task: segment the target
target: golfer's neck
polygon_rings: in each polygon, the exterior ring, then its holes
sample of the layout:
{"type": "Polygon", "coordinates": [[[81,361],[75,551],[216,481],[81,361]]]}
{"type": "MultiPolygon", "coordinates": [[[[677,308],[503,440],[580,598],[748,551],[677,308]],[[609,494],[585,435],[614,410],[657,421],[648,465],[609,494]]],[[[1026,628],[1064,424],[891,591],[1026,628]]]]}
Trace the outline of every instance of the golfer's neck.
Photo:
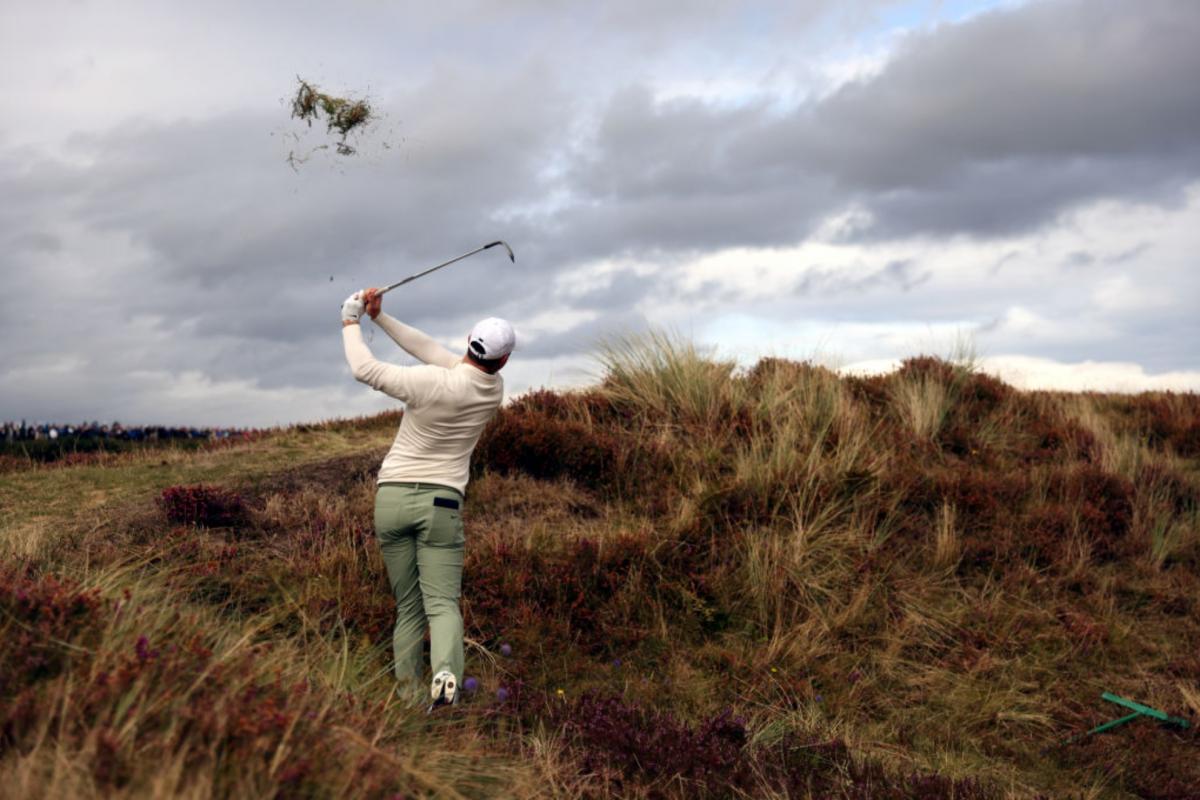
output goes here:
{"type": "Polygon", "coordinates": [[[497,374],[498,370],[494,372],[488,370],[471,360],[468,356],[464,355],[460,361],[470,366],[487,375],[493,375],[497,374]]]}

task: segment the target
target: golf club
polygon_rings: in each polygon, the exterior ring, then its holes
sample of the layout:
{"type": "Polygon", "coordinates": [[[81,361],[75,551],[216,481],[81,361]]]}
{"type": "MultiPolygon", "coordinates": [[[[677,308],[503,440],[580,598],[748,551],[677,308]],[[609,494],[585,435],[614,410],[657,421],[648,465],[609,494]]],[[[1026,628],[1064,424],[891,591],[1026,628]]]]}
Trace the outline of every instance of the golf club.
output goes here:
{"type": "Polygon", "coordinates": [[[507,252],[511,261],[515,264],[515,256],[510,246],[502,240],[497,240],[454,258],[380,289],[375,296],[380,296],[396,288],[470,256],[496,246],[503,246],[507,252]]]}

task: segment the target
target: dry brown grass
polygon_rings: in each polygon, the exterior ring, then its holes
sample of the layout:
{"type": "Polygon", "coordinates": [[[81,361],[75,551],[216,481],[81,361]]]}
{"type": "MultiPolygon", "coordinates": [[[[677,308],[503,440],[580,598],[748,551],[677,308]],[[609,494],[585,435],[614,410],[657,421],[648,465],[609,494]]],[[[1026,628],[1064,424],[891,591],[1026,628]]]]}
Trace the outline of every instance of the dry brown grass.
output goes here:
{"type": "Polygon", "coordinates": [[[481,453],[512,453],[503,437],[528,436],[518,459],[482,459],[468,498],[467,669],[482,687],[455,715],[428,719],[391,699],[387,639],[392,610],[370,529],[371,471],[396,419],[281,432],[237,451],[5,475],[5,637],[45,633],[42,667],[9,650],[2,655],[26,681],[1,692],[0,783],[28,796],[389,796],[393,792],[432,796],[917,797],[1149,796],[1198,781],[1195,735],[1141,726],[1062,749],[1056,744],[1109,715],[1098,695],[1110,690],[1183,716],[1200,714],[1200,532],[1196,464],[1185,454],[1195,402],[1183,396],[1139,400],[1019,393],[962,365],[916,358],[895,376],[845,380],[819,367],[771,360],[743,373],[674,340],[658,338],[609,350],[609,377],[594,391],[534,397],[503,411],[481,453]],[[226,526],[169,525],[154,500],[165,486],[203,482],[241,493],[246,511],[226,526]],[[88,617],[34,615],[15,593],[39,585],[46,608],[69,608],[73,589],[42,581],[54,573],[104,600],[88,617]],[[671,759],[628,761],[630,742],[651,742],[662,719],[680,731],[671,759]],[[726,706],[742,719],[742,744],[702,734],[726,706]],[[595,710],[594,696],[620,698],[609,717],[595,710]]]}

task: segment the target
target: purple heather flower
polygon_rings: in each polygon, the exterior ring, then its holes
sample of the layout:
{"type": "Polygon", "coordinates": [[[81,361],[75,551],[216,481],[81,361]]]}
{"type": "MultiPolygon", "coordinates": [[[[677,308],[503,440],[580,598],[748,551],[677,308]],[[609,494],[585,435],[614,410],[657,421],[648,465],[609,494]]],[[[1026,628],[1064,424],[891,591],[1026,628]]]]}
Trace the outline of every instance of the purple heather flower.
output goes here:
{"type": "Polygon", "coordinates": [[[500,651],[501,655],[507,657],[511,656],[512,652],[511,646],[507,643],[503,643],[500,647],[500,651]]]}
{"type": "Polygon", "coordinates": [[[622,663],[621,659],[619,657],[612,659],[612,666],[616,667],[620,667],[622,663]]]}
{"type": "Polygon", "coordinates": [[[464,689],[468,692],[472,694],[476,692],[479,686],[478,681],[475,677],[467,677],[464,682],[464,689]]]}
{"type": "Polygon", "coordinates": [[[509,697],[509,693],[507,689],[502,687],[497,690],[497,699],[501,702],[505,702],[509,697]]]}
{"type": "Polygon", "coordinates": [[[143,662],[154,658],[158,656],[158,651],[150,649],[148,638],[144,635],[140,635],[135,645],[135,651],[139,660],[143,662]]]}
{"type": "Polygon", "coordinates": [[[816,695],[814,699],[818,703],[822,702],[823,698],[823,696],[819,694],[817,695],[816,695]]]}

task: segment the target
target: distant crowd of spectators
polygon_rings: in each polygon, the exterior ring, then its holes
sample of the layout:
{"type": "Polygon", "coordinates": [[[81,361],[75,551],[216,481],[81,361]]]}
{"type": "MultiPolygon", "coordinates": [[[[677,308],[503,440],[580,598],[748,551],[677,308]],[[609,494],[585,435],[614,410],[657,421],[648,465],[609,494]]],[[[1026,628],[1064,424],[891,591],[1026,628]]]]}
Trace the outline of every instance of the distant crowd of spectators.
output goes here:
{"type": "Polygon", "coordinates": [[[27,424],[25,420],[18,422],[6,421],[0,427],[0,441],[11,443],[26,441],[53,440],[68,437],[86,440],[145,442],[180,440],[217,440],[233,438],[248,438],[256,432],[248,429],[157,426],[124,426],[120,423],[102,424],[96,421],[73,424],[41,423],[27,424]]]}

